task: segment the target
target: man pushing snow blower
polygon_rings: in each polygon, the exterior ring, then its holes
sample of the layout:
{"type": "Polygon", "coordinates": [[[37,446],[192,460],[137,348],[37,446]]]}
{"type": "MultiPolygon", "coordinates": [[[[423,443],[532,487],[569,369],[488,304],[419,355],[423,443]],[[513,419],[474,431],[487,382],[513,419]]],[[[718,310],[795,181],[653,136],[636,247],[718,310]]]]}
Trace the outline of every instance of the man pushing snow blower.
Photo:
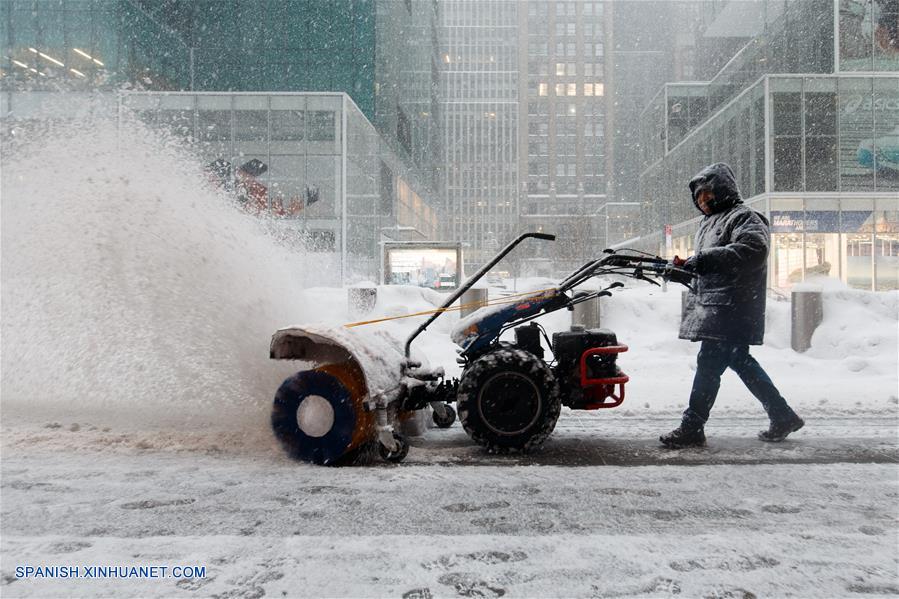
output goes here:
{"type": "Polygon", "coordinates": [[[624,284],[617,280],[603,289],[583,289],[582,284],[597,277],[620,276],[656,284],[659,279],[690,285],[695,276],[660,257],[633,250],[605,250],[602,256],[588,261],[555,286],[491,301],[456,324],[450,338],[459,346],[457,362],[462,366],[461,377],[446,379],[443,368],[429,366],[423,356],[412,352],[412,343],[440,315],[451,310],[458,299],[521,242],[530,239],[553,241],[553,235],[532,232],[520,235],[458,288],[436,310],[348,324],[341,328],[305,324],[281,329],[273,335],[270,351],[271,358],[302,361],[305,368],[284,381],[276,393],[271,420],[274,433],[292,457],[319,464],[339,464],[354,460],[364,448],[376,445],[384,460],[402,462],[410,446],[395,426],[415,411],[432,407],[435,425],[450,427],[457,416],[469,437],[490,452],[527,451],[538,448],[553,431],[562,406],[583,410],[615,408],[623,403],[628,376],[617,366],[618,355],[629,350],[611,330],[577,327],[548,334],[535,318],[607,295],[624,284]],[[430,314],[402,344],[377,329],[360,332],[357,328],[396,318],[414,317],[430,314]]]}
{"type": "Polygon", "coordinates": [[[761,403],[770,418],[769,429],[758,434],[762,441],[778,442],[802,428],[805,423],[790,407],[762,368],[749,352],[749,345],[761,345],[764,332],[769,224],[764,216],[743,204],[732,169],[722,162],[705,167],[689,184],[695,206],[705,215],[696,234],[695,255],[685,260],[675,257],[673,264],[698,275],[692,290],[688,293],[679,335],[683,339],[701,342],[692,392],[680,426],[659,440],[670,449],[706,445],[704,427],[719,390],[721,376],[728,367],[734,370],[746,386],[761,403]]]}

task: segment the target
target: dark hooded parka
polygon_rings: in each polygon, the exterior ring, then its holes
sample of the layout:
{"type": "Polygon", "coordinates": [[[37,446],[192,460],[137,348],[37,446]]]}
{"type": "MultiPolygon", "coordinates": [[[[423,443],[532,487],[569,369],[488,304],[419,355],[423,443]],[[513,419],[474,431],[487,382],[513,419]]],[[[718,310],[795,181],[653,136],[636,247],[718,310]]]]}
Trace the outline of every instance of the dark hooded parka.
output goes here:
{"type": "Polygon", "coordinates": [[[715,198],[708,206],[711,212],[702,219],[695,240],[695,254],[687,263],[698,275],[694,292],[688,292],[679,337],[690,340],[716,340],[739,344],[759,345],[763,342],[767,275],[767,258],[769,250],[769,223],[763,215],[743,204],[732,169],[724,163],[716,163],[705,168],[691,180],[689,185],[696,207],[699,191],[710,188],[715,198]]]}

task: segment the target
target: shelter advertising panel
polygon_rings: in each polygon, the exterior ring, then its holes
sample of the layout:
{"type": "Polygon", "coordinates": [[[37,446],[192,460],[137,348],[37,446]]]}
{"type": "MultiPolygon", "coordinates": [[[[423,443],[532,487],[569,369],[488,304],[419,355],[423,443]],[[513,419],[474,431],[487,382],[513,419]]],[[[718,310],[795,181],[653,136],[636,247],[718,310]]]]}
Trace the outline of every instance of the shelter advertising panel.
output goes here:
{"type": "Polygon", "coordinates": [[[441,291],[450,291],[458,287],[462,274],[461,244],[450,243],[390,242],[383,244],[384,268],[382,280],[383,284],[393,284],[410,285],[434,289],[441,291]]]}

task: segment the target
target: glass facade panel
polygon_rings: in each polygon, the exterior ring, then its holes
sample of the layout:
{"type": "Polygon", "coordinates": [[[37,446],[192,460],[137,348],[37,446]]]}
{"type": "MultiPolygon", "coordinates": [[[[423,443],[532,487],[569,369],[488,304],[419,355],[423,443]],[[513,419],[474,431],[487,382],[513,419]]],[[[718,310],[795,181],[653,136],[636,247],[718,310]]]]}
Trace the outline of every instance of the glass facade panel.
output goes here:
{"type": "Polygon", "coordinates": [[[773,141],[773,190],[778,191],[803,191],[802,165],[802,104],[801,79],[781,79],[772,85],[771,104],[773,141]]]}
{"type": "Polygon", "coordinates": [[[805,166],[805,189],[809,191],[832,191],[837,189],[837,107],[836,80],[828,78],[810,78],[803,81],[805,166]]]}
{"type": "Polygon", "coordinates": [[[899,192],[899,77],[894,78],[879,78],[874,80],[874,124],[875,136],[869,141],[864,139],[860,143],[857,156],[859,162],[866,162],[870,151],[875,172],[875,184],[877,191],[890,192],[899,192]]]}
{"type": "Polygon", "coordinates": [[[840,71],[899,71],[899,5],[891,0],[840,0],[839,9],[839,49],[840,71]]]}
{"type": "Polygon", "coordinates": [[[863,150],[875,138],[874,123],[873,80],[869,78],[840,78],[839,82],[839,175],[841,191],[870,191],[874,189],[874,155],[863,150]]]}

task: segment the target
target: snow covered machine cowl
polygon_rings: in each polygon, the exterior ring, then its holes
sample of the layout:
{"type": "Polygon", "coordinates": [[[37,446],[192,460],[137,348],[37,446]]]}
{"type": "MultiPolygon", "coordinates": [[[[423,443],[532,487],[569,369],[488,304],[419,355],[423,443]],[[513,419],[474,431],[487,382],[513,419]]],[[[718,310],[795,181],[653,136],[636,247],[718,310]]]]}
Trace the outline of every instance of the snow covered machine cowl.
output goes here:
{"type": "Polygon", "coordinates": [[[323,325],[303,325],[280,329],[272,336],[270,358],[298,360],[310,363],[310,369],[300,371],[285,380],[276,393],[271,420],[274,433],[292,457],[317,464],[338,465],[350,462],[366,448],[376,442],[380,444],[382,457],[392,461],[402,460],[408,451],[408,442],[394,430],[397,420],[408,416],[408,410],[402,410],[400,403],[406,389],[402,382],[405,361],[402,354],[400,341],[383,331],[361,334],[350,329],[323,325]]]}
{"type": "Polygon", "coordinates": [[[311,365],[285,380],[276,392],[271,420],[274,433],[291,456],[308,462],[334,465],[350,462],[366,448],[377,445],[380,455],[387,461],[402,462],[409,450],[409,442],[396,430],[398,421],[418,410],[432,408],[434,424],[442,428],[450,427],[458,416],[468,437],[491,452],[529,451],[542,445],[554,428],[563,405],[573,409],[613,408],[624,402],[624,387],[629,379],[617,366],[618,355],[628,350],[611,330],[574,328],[548,336],[534,318],[606,295],[622,284],[619,280],[600,290],[574,290],[578,286],[597,275],[618,275],[655,283],[661,279],[689,285],[694,275],[675,267],[665,259],[639,252],[606,250],[602,257],[586,263],[554,287],[518,296],[478,310],[455,325],[450,338],[459,346],[457,362],[464,368],[459,379],[446,379],[442,368],[431,368],[411,352],[412,343],[426,328],[522,241],[529,238],[553,240],[555,236],[528,232],[518,237],[447,298],[443,305],[407,338],[404,346],[383,331],[359,333],[355,329],[318,325],[296,326],[278,330],[272,338],[270,358],[300,360],[311,365]],[[508,330],[514,331],[514,341],[499,339],[508,330]],[[545,358],[546,348],[552,353],[552,361],[545,358]]]}

